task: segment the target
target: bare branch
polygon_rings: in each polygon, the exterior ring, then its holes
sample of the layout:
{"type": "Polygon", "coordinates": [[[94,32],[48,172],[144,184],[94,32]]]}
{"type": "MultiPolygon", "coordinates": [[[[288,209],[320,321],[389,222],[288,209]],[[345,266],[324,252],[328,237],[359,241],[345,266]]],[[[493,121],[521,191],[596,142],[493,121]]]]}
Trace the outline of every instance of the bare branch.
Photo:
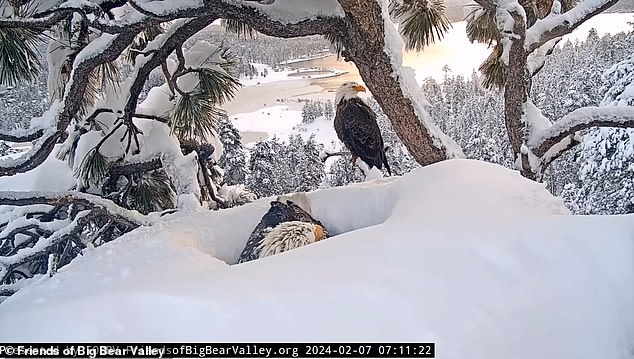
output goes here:
{"type": "Polygon", "coordinates": [[[531,76],[537,75],[545,65],[547,57],[552,54],[556,46],[561,40],[561,38],[555,38],[545,43],[533,52],[528,55],[527,64],[528,62],[528,69],[531,76]]]}
{"type": "Polygon", "coordinates": [[[163,117],[152,115],[137,113],[135,113],[131,116],[134,118],[146,119],[153,120],[166,124],[169,122],[169,119],[163,117]]]}
{"type": "Polygon", "coordinates": [[[49,130],[49,134],[38,139],[32,150],[23,155],[17,159],[5,160],[0,161],[0,177],[5,176],[10,176],[28,171],[35,168],[45,161],[48,156],[53,150],[55,145],[62,136],[63,132],[60,131],[51,133],[49,130]]]}

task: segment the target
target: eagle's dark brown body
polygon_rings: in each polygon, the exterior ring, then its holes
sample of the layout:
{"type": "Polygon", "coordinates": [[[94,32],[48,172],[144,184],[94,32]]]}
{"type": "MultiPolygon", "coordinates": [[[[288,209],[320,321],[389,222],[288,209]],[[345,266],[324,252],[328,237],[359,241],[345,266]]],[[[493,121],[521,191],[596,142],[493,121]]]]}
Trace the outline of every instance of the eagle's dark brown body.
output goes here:
{"type": "Polygon", "coordinates": [[[382,169],[384,164],[388,173],[392,174],[386,158],[384,143],[376,119],[376,115],[369,106],[356,96],[348,99],[342,99],[337,105],[334,126],[338,137],[350,151],[352,155],[361,158],[370,168],[375,167],[382,169]]]}
{"type": "Polygon", "coordinates": [[[270,202],[270,209],[262,218],[251,234],[239,258],[238,263],[247,262],[259,258],[261,249],[260,246],[268,233],[281,223],[293,221],[298,221],[316,224],[324,228],[323,224],[314,218],[307,212],[298,205],[289,200],[279,200],[270,202]]]}

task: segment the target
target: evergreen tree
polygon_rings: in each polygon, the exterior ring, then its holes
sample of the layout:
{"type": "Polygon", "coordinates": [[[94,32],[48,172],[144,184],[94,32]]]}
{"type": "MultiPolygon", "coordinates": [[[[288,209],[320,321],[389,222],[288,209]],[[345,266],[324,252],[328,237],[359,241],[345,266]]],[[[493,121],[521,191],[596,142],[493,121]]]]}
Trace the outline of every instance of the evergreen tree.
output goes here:
{"type": "Polygon", "coordinates": [[[304,150],[303,151],[304,142],[300,134],[294,134],[289,136],[288,143],[284,148],[283,160],[277,175],[282,187],[281,192],[283,193],[299,191],[298,188],[303,187],[303,177],[305,169],[304,167],[306,164],[304,150]]]}
{"type": "Polygon", "coordinates": [[[323,114],[327,120],[333,120],[334,118],[334,108],[333,101],[329,100],[327,100],[324,106],[324,112],[323,114]]]}
{"type": "Polygon", "coordinates": [[[220,159],[219,164],[224,171],[224,175],[223,180],[224,184],[229,185],[245,184],[247,178],[248,172],[246,160],[246,151],[241,141],[241,136],[239,132],[229,120],[222,122],[219,132],[220,139],[223,145],[223,154],[220,159]]]}
{"type": "Polygon", "coordinates": [[[283,192],[279,175],[281,168],[286,168],[282,160],[284,156],[284,149],[277,139],[273,138],[272,140],[261,141],[255,144],[250,151],[250,159],[249,166],[250,174],[247,181],[247,186],[248,190],[255,194],[260,198],[280,194],[283,192]]]}
{"type": "Polygon", "coordinates": [[[356,166],[353,167],[349,157],[338,157],[330,167],[328,176],[327,177],[327,183],[329,187],[345,186],[351,183],[356,183],[364,181],[364,176],[361,170],[356,166]]]}
{"type": "MultiPolygon", "coordinates": [[[[580,166],[579,176],[581,184],[568,186],[562,195],[576,212],[586,214],[613,214],[634,213],[634,130],[630,129],[610,128],[599,128],[588,132],[583,138],[581,150],[578,159],[580,166]]],[[[634,106],[634,54],[628,59],[620,62],[605,72],[603,76],[605,96],[600,105],[605,106],[634,106]]]]}
{"type": "Polygon", "coordinates": [[[303,143],[303,154],[301,162],[301,183],[297,186],[296,191],[311,191],[317,189],[323,181],[325,176],[324,165],[319,156],[319,155],[323,149],[323,144],[318,144],[315,140],[315,136],[314,134],[309,137],[309,139],[303,143]]]}

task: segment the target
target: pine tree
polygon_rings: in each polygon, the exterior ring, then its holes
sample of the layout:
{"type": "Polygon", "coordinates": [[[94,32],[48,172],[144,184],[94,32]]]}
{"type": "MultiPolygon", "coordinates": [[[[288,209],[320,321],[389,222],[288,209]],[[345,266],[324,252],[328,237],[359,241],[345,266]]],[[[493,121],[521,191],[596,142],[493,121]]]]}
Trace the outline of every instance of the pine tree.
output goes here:
{"type": "Polygon", "coordinates": [[[323,149],[323,145],[319,144],[315,141],[315,136],[313,133],[303,145],[303,154],[301,162],[301,181],[295,191],[311,191],[317,189],[323,181],[325,176],[324,168],[324,164],[320,159],[319,155],[323,149]]]}
{"type": "Polygon", "coordinates": [[[300,134],[294,134],[289,136],[288,143],[284,147],[283,162],[279,165],[278,180],[282,183],[282,193],[298,191],[298,188],[303,187],[303,177],[305,169],[305,165],[304,142],[300,134]]]}
{"type": "Polygon", "coordinates": [[[362,182],[365,178],[361,170],[356,166],[353,167],[351,162],[349,158],[345,157],[340,157],[335,160],[330,167],[329,172],[327,176],[327,182],[329,187],[345,186],[351,183],[355,183],[362,182]]]}
{"type": "Polygon", "coordinates": [[[223,154],[220,159],[219,164],[224,171],[224,175],[223,180],[224,184],[229,185],[245,184],[248,174],[246,159],[246,152],[241,141],[241,136],[238,130],[234,127],[230,121],[224,121],[221,125],[219,134],[223,147],[223,154]]]}
{"type": "Polygon", "coordinates": [[[324,115],[327,120],[333,120],[334,118],[334,107],[333,103],[330,99],[326,101],[324,108],[324,115]]]}
{"type": "Polygon", "coordinates": [[[284,157],[284,148],[277,138],[256,143],[250,151],[250,159],[249,166],[250,174],[247,181],[247,186],[248,190],[255,194],[260,198],[284,193],[283,192],[283,187],[281,183],[279,174],[281,168],[285,168],[285,164],[281,161],[284,157]]]}
{"type": "MultiPolygon", "coordinates": [[[[579,175],[581,182],[579,186],[569,186],[563,194],[567,202],[573,203],[572,208],[580,213],[587,214],[613,214],[634,213],[634,130],[630,129],[610,128],[599,128],[588,132],[583,138],[582,147],[578,157],[580,168],[579,175]]],[[[628,59],[620,62],[609,69],[603,75],[605,95],[600,106],[634,106],[634,54],[628,59]]]]}

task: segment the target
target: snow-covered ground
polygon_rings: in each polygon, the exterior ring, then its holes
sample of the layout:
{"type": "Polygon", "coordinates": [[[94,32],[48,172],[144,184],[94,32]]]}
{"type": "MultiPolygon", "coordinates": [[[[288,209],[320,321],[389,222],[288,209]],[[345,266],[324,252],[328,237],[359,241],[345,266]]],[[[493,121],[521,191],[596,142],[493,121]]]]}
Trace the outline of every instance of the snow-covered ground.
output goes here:
{"type": "Polygon", "coordinates": [[[301,134],[305,140],[314,134],[316,142],[328,145],[333,141],[339,141],[333,126],[333,119],[328,119],[323,116],[318,117],[314,122],[307,124],[302,124],[302,116],[300,110],[292,110],[286,105],[279,105],[277,106],[267,107],[254,112],[246,113],[230,117],[234,126],[243,134],[243,143],[250,146],[259,140],[270,138],[276,136],[281,140],[287,142],[289,135],[294,134],[301,134]]]}
{"type": "Polygon", "coordinates": [[[634,216],[571,217],[563,205],[540,185],[500,166],[469,160],[450,160],[417,170],[405,176],[309,193],[313,214],[336,236],[296,250],[239,265],[234,264],[250,232],[268,208],[267,199],[234,209],[176,214],[154,226],[138,229],[111,243],[89,251],[51,278],[41,278],[0,304],[0,337],[4,341],[419,341],[436,341],[438,358],[633,358],[634,334],[634,216]]]}

